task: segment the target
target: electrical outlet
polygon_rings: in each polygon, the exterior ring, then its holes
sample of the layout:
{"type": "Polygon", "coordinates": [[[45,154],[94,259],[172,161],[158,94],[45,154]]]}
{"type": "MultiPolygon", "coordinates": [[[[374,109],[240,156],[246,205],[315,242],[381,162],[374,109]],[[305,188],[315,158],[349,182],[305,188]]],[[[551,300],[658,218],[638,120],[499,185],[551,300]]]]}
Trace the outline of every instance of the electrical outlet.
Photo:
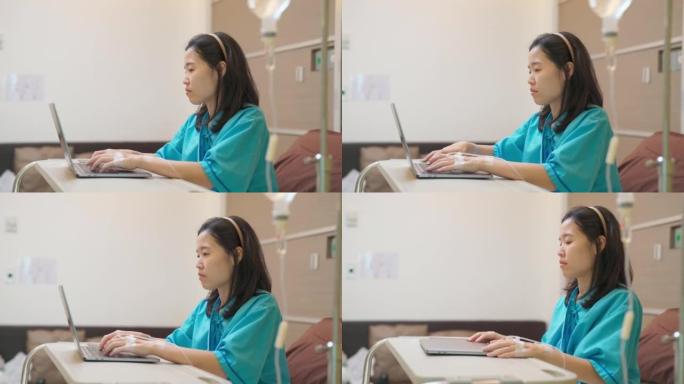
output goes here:
{"type": "Polygon", "coordinates": [[[643,67],[642,70],[642,78],[641,80],[643,84],[650,84],[651,80],[651,74],[650,67],[643,67]]]}
{"type": "Polygon", "coordinates": [[[660,262],[662,259],[662,244],[658,243],[655,243],[653,247],[653,260],[657,262],[660,262]]]}
{"type": "Polygon", "coordinates": [[[315,271],[319,269],[319,254],[317,253],[311,253],[309,257],[309,268],[311,271],[315,271]]]}
{"type": "Polygon", "coordinates": [[[358,212],[356,211],[347,211],[345,217],[345,226],[348,228],[356,228],[358,225],[358,212]]]}
{"type": "Polygon", "coordinates": [[[295,69],[295,81],[299,83],[303,83],[304,81],[304,67],[302,66],[297,66],[295,69]]]}
{"type": "Polygon", "coordinates": [[[5,232],[8,233],[17,233],[18,231],[18,227],[17,218],[15,217],[6,217],[5,220],[5,232]]]}

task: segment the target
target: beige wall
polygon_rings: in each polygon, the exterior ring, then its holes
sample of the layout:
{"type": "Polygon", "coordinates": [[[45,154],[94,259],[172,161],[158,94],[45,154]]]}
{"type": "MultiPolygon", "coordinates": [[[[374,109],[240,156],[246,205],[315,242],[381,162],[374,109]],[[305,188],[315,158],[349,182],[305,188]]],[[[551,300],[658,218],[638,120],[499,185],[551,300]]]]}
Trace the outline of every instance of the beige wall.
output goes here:
{"type": "MultiPolygon", "coordinates": [[[[334,264],[332,258],[326,258],[327,238],[331,234],[320,234],[309,238],[289,240],[285,260],[285,274],[287,306],[286,317],[317,319],[332,316],[334,287],[334,264]],[[310,259],[313,252],[318,254],[318,269],[314,270],[310,269],[310,259]]],[[[340,205],[340,194],[308,194],[304,193],[296,196],[290,206],[290,217],[287,229],[288,234],[294,235],[302,232],[335,226],[340,205]]],[[[272,204],[265,194],[226,194],[228,214],[241,216],[251,224],[262,242],[267,242],[275,236],[271,216],[272,204]]],[[[280,274],[280,264],[274,243],[264,246],[264,252],[273,287],[273,292],[283,310],[280,274]]],[[[302,322],[293,321],[290,325],[286,344],[290,343],[297,339],[310,325],[302,322]]]]}
{"type": "MultiPolygon", "coordinates": [[[[634,231],[631,243],[627,249],[634,271],[634,288],[644,308],[658,311],[666,308],[679,307],[681,300],[681,273],[682,249],[669,249],[669,239],[670,229],[674,224],[667,224],[651,228],[634,231]],[[659,243],[662,247],[662,256],[659,260],[654,257],[654,247],[659,243]]],[[[679,215],[684,211],[684,194],[659,194],[643,193],[635,195],[635,205],[633,211],[633,225],[679,215]]],[[[617,214],[616,195],[608,194],[568,194],[568,207],[583,205],[603,205],[617,214]]]]}
{"type": "MultiPolygon", "coordinates": [[[[233,36],[240,44],[248,57],[251,70],[260,93],[260,103],[267,117],[271,128],[282,128],[294,130],[303,133],[309,130],[320,128],[321,73],[312,71],[311,63],[312,51],[318,47],[306,47],[283,52],[276,54],[276,64],[275,77],[278,118],[277,127],[272,124],[268,88],[268,79],[263,55],[255,55],[264,48],[259,36],[260,22],[248,8],[245,1],[222,0],[213,4],[212,27],[214,31],[223,31],[233,36]],[[300,83],[295,80],[295,71],[298,66],[304,67],[304,80],[300,83]]],[[[321,38],[321,15],[322,5],[320,0],[298,0],[291,2],[278,24],[278,34],[276,46],[296,44],[321,38]]],[[[333,71],[329,70],[329,77],[329,128],[332,128],[333,71]]],[[[334,34],[334,5],[331,0],[329,37],[334,34]]],[[[292,139],[286,138],[279,148],[281,153],[291,144],[292,139]]]]}
{"type": "MultiPolygon", "coordinates": [[[[663,47],[658,47],[642,51],[619,55],[616,76],[617,107],[619,116],[618,129],[653,132],[662,130],[662,115],[664,75],[658,72],[658,51],[663,47]],[[646,84],[642,83],[642,70],[647,67],[651,70],[651,82],[646,84]]],[[[664,40],[665,1],[634,0],[620,22],[618,49],[622,49],[664,40]]],[[[605,53],[605,49],[601,37],[601,21],[590,9],[586,0],[565,0],[559,4],[559,30],[572,32],[582,40],[592,55],[605,53]]],[[[680,132],[681,128],[680,116],[681,112],[681,71],[672,72],[671,113],[671,130],[680,132]]],[[[608,79],[605,59],[595,59],[594,63],[597,75],[604,94],[604,106],[608,111],[608,79]]],[[[682,0],[674,0],[672,36],[677,37],[682,35],[682,0]]],[[[638,143],[639,139],[622,139],[618,153],[618,161],[624,158],[638,143]]]]}

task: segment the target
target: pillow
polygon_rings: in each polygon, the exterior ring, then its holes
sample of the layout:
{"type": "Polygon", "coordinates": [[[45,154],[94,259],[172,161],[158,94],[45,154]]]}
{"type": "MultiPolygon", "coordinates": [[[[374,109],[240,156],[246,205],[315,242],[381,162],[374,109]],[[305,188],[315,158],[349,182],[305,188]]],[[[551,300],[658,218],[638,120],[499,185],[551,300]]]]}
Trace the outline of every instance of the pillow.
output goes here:
{"type": "MultiPolygon", "coordinates": [[[[309,161],[320,151],[320,130],[312,130],[297,139],[288,150],[278,158],[274,165],[277,179],[280,190],[286,192],[316,192],[316,164],[309,161]]],[[[341,133],[332,131],[327,131],[328,153],[332,158],[330,177],[330,192],[341,192],[341,156],[341,133]]]]}
{"type": "Polygon", "coordinates": [[[671,343],[664,344],[660,341],[664,335],[670,335],[678,329],[678,324],[679,320],[678,309],[669,309],[664,312],[652,320],[648,327],[642,333],[639,341],[638,362],[642,381],[666,384],[674,383],[674,349],[671,343]]]}
{"type": "Polygon", "coordinates": [[[332,318],[325,318],[311,327],[287,349],[286,354],[290,376],[293,383],[304,384],[325,384],[327,380],[327,354],[324,352],[317,352],[315,348],[319,345],[323,345],[332,340],[332,318]]]}
{"type": "MultiPolygon", "coordinates": [[[[374,353],[375,360],[373,368],[373,381],[378,382],[386,378],[391,383],[410,383],[410,380],[395,358],[391,351],[385,346],[381,346],[374,353]]],[[[427,336],[427,332],[428,328],[427,324],[410,325],[406,324],[399,324],[397,325],[373,325],[369,327],[369,348],[382,339],[390,337],[405,336],[427,336]]]]}
{"type": "MultiPolygon", "coordinates": [[[[619,173],[622,186],[624,191],[629,192],[658,192],[658,172],[656,167],[646,167],[646,161],[655,159],[660,155],[662,147],[662,133],[658,132],[650,137],[643,140],[622,162],[619,166],[619,173]]],[[[684,191],[684,155],[684,135],[677,133],[670,133],[670,149],[671,155],[674,159],[674,164],[672,171],[673,176],[672,181],[672,189],[675,193],[684,191]]]]}

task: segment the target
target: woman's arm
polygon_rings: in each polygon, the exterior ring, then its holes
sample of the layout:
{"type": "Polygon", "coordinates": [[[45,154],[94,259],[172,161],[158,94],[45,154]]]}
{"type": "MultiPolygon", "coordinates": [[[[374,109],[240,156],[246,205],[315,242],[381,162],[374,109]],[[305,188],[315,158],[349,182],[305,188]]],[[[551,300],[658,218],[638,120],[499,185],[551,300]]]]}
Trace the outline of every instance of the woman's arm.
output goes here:
{"type": "Polygon", "coordinates": [[[553,182],[552,182],[542,164],[511,162],[505,160],[491,157],[491,161],[482,161],[479,169],[493,174],[499,176],[515,180],[522,180],[553,192],[557,189],[553,182]]]}
{"type": "Polygon", "coordinates": [[[191,365],[224,378],[228,378],[226,374],[223,370],[214,352],[181,347],[162,339],[152,337],[148,335],[137,332],[129,331],[117,331],[103,337],[100,343],[100,348],[104,355],[113,356],[128,353],[140,356],[154,355],[166,360],[176,363],[181,364],[191,365]]]}
{"type": "Polygon", "coordinates": [[[198,368],[223,378],[227,378],[226,374],[223,370],[214,352],[180,347],[170,343],[162,341],[154,344],[151,348],[150,354],[154,355],[169,361],[179,364],[191,365],[198,368]]]}
{"type": "Polygon", "coordinates": [[[494,147],[493,145],[485,145],[477,144],[476,146],[480,152],[480,154],[487,155],[493,155],[494,147]]]}
{"type": "Polygon", "coordinates": [[[553,191],[557,190],[556,186],[549,177],[545,169],[543,164],[537,164],[507,161],[496,157],[464,154],[450,155],[452,154],[438,154],[433,157],[433,162],[425,169],[429,171],[440,172],[446,172],[454,170],[460,170],[470,172],[484,171],[499,176],[514,180],[522,180],[548,190],[553,191]]]}
{"type": "Polygon", "coordinates": [[[483,349],[489,357],[510,358],[530,357],[535,358],[565,369],[576,374],[578,381],[590,384],[601,384],[605,383],[595,370],[589,360],[584,359],[564,353],[547,344],[523,342],[512,338],[504,338],[492,342],[483,349]]]}
{"type": "Polygon", "coordinates": [[[199,163],[195,162],[168,160],[161,158],[153,154],[144,154],[132,151],[124,150],[105,150],[94,153],[88,163],[91,168],[98,171],[105,171],[110,168],[118,168],[131,169],[140,168],[166,177],[182,179],[209,189],[213,188],[212,183],[207,176],[199,163]]]}
{"type": "Polygon", "coordinates": [[[134,168],[139,168],[164,176],[172,178],[179,178],[193,183],[209,189],[213,189],[213,185],[198,162],[176,161],[163,159],[156,156],[139,155],[134,168]]]}

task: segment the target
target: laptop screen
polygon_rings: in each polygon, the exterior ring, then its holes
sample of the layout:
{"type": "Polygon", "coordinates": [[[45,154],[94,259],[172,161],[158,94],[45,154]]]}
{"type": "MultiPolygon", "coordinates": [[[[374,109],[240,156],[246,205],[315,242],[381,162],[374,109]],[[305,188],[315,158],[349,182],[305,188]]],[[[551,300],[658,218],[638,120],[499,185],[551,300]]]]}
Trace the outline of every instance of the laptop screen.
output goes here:
{"type": "Polygon", "coordinates": [[[414,170],[414,165],[410,154],[410,150],[407,144],[401,125],[396,108],[395,103],[390,103],[395,122],[399,133],[401,143],[405,153],[405,155],[409,163],[410,168],[414,170]]]}
{"type": "Polygon", "coordinates": [[[65,312],[70,330],[71,330],[76,347],[79,352],[81,351],[78,336],[77,331],[73,322],[67,301],[64,290],[63,286],[59,284],[59,289],[60,295],[65,312]]]}
{"type": "Polygon", "coordinates": [[[50,102],[49,106],[54,124],[57,131],[58,136],[61,146],[63,150],[65,159],[69,167],[75,172],[67,142],[64,136],[60,121],[57,113],[55,104],[50,102]]]}

